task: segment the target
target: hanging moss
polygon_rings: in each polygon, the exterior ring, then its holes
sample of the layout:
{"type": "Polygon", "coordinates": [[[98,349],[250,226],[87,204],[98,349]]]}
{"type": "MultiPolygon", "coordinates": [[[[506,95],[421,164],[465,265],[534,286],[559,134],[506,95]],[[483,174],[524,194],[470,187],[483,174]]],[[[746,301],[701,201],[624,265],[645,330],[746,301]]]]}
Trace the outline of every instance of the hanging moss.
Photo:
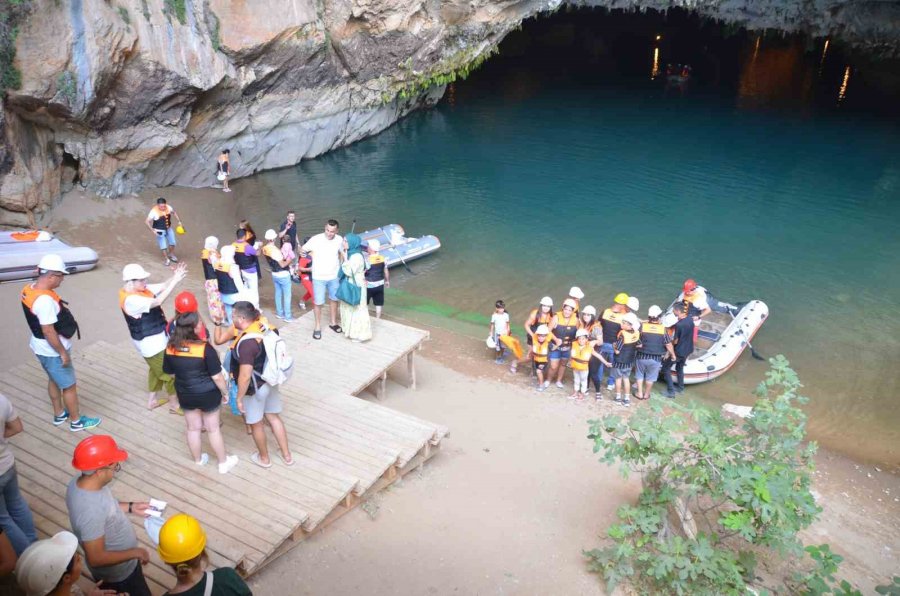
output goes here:
{"type": "Polygon", "coordinates": [[[15,41],[19,32],[19,26],[30,14],[33,7],[31,0],[8,0],[4,2],[0,1],[0,94],[9,89],[20,89],[22,81],[21,72],[14,67],[15,52],[15,41]]]}
{"type": "Polygon", "coordinates": [[[417,75],[412,69],[412,58],[397,66],[415,78],[411,81],[405,81],[392,91],[386,91],[382,93],[382,102],[387,103],[396,97],[403,99],[414,96],[435,86],[446,85],[456,81],[465,79],[487,59],[499,51],[496,45],[486,50],[473,56],[475,51],[470,49],[464,50],[438,63],[428,71],[417,75]]]}

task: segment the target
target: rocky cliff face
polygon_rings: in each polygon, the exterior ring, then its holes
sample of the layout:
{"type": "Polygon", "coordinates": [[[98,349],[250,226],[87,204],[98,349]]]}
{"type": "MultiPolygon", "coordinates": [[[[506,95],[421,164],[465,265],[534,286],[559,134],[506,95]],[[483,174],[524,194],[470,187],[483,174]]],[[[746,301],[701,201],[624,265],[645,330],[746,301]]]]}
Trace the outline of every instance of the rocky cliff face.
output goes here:
{"type": "MultiPolygon", "coordinates": [[[[9,89],[0,106],[0,223],[23,225],[32,211],[41,211],[75,183],[106,197],[136,191],[148,185],[206,186],[214,181],[215,157],[222,148],[231,148],[234,176],[290,165],[381,131],[411,111],[439,100],[446,83],[484,58],[522,19],[560,7],[560,0],[25,0],[32,10],[19,26],[14,67],[22,74],[19,89],[9,89]]],[[[679,5],[716,18],[752,27],[840,35],[875,46],[897,48],[900,4],[825,0],[591,0],[579,4],[616,8],[667,8],[679,5]]]]}

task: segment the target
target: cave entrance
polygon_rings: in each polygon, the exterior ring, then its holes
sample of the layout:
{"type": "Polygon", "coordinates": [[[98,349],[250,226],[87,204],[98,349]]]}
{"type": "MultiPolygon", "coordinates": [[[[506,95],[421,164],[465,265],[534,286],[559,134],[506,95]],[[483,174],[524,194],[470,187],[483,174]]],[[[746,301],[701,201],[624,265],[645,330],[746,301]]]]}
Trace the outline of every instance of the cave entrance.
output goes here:
{"type": "Polygon", "coordinates": [[[77,184],[81,184],[80,162],[75,156],[65,150],[64,146],[60,145],[62,152],[62,159],[61,166],[62,170],[61,177],[61,183],[62,193],[72,189],[77,184]]]}

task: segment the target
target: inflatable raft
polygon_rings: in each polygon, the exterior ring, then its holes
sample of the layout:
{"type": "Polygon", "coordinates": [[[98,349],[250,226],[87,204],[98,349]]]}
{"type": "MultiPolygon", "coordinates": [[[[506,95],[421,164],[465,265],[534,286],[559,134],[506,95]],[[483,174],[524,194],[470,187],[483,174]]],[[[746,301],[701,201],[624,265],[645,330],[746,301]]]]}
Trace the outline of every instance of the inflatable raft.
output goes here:
{"type": "Polygon", "coordinates": [[[404,228],[398,224],[389,224],[382,227],[360,233],[361,240],[366,243],[370,240],[378,240],[380,244],[379,252],[385,259],[387,267],[391,267],[420,258],[435,252],[441,247],[440,239],[433,235],[428,235],[420,237],[407,237],[404,228]]]}
{"type": "Polygon", "coordinates": [[[752,300],[742,306],[735,316],[728,313],[712,312],[701,319],[695,342],[694,352],[685,362],[684,377],[685,384],[697,384],[718,378],[730,369],[738,360],[768,316],[768,306],[760,300],[752,300]]]}
{"type": "Polygon", "coordinates": [[[93,249],[86,247],[72,247],[47,232],[25,231],[0,231],[0,281],[24,280],[35,277],[37,264],[44,255],[53,253],[61,256],[70,273],[86,271],[94,268],[98,261],[98,255],[93,249]]]}

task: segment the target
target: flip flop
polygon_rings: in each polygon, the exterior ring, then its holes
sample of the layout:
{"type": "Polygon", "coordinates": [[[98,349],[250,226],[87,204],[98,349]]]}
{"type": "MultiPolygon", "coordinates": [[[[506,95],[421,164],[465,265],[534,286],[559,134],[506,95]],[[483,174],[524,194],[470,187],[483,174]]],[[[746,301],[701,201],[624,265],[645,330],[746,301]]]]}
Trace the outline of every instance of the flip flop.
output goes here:
{"type": "Polygon", "coordinates": [[[169,409],[169,413],[175,415],[183,416],[184,414],[183,409],[179,407],[179,408],[175,409],[171,408],[169,409]]]}
{"type": "Polygon", "coordinates": [[[255,452],[250,458],[251,462],[261,467],[267,469],[273,467],[271,461],[267,464],[262,462],[259,457],[259,453],[255,452]]]}
{"type": "Polygon", "coordinates": [[[155,398],[151,400],[148,400],[147,405],[148,410],[153,410],[169,402],[169,398],[155,398]]]}
{"type": "Polygon", "coordinates": [[[330,325],[329,328],[335,332],[337,333],[341,333],[344,331],[343,330],[340,325],[330,325]]]}
{"type": "Polygon", "coordinates": [[[278,454],[280,458],[286,466],[293,466],[295,463],[295,461],[292,456],[292,454],[289,460],[284,457],[279,450],[278,454]]]}
{"type": "Polygon", "coordinates": [[[321,335],[321,330],[314,330],[313,335],[313,339],[318,340],[320,340],[322,336],[321,335]]]}

